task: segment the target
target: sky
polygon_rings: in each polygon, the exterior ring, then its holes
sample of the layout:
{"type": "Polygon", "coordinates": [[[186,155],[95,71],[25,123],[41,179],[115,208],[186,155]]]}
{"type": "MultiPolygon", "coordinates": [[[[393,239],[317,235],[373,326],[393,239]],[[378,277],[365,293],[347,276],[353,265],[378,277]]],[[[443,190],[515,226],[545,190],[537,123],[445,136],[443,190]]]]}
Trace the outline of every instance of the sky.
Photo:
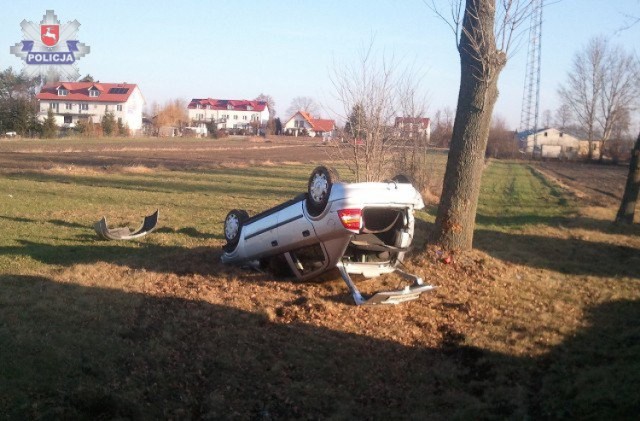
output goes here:
{"type": "MultiPolygon", "coordinates": [[[[341,67],[357,64],[359,52],[373,41],[375,56],[392,58],[400,68],[411,68],[418,75],[427,100],[428,117],[446,107],[456,110],[460,70],[455,38],[449,27],[420,0],[385,1],[377,0],[301,0],[131,1],[111,0],[107,2],[49,1],[31,0],[27,2],[0,0],[0,65],[0,69],[24,67],[22,60],[10,54],[9,48],[23,39],[20,22],[25,19],[38,24],[47,10],[54,10],[61,23],[76,20],[81,24],[77,39],[91,47],[91,52],[77,62],[81,75],[89,74],[103,82],[137,83],[148,105],[178,98],[253,99],[261,93],[272,95],[278,117],[287,119],[286,111],[295,97],[311,97],[322,106],[322,118],[338,118],[340,109],[330,75],[341,67]]],[[[556,110],[559,104],[557,89],[566,79],[574,56],[594,36],[606,36],[632,53],[640,56],[640,24],[621,31],[630,21],[629,15],[640,16],[640,0],[546,0],[543,15],[540,110],[556,110]]],[[[510,128],[517,129],[520,121],[526,62],[528,34],[524,33],[522,43],[510,52],[509,61],[499,80],[500,95],[493,114],[505,119],[510,128]]],[[[446,8],[449,0],[435,0],[446,8]]]]}

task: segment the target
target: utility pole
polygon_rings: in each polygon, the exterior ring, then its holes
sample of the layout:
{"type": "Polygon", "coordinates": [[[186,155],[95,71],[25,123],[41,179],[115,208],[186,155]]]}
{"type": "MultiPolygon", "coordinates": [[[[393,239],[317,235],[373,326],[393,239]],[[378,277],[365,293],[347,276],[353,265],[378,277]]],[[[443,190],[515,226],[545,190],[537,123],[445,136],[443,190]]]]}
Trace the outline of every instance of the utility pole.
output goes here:
{"type": "Polygon", "coordinates": [[[542,13],[544,0],[533,0],[527,57],[525,75],[520,125],[519,132],[527,134],[527,138],[532,133],[534,137],[534,145],[532,155],[533,157],[538,150],[537,135],[538,130],[540,87],[541,65],[541,45],[542,13]]]}

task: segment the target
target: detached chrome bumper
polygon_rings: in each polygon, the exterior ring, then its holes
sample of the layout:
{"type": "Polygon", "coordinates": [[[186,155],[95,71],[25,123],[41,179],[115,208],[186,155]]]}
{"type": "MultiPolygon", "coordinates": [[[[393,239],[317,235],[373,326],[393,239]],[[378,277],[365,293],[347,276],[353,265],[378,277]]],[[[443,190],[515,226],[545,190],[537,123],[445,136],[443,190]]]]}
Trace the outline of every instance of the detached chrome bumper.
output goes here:
{"type": "Polygon", "coordinates": [[[343,262],[338,262],[337,267],[342,277],[349,289],[356,305],[398,304],[403,302],[415,300],[423,293],[435,289],[435,286],[425,284],[422,278],[413,275],[396,268],[391,272],[395,272],[404,278],[413,282],[413,284],[399,290],[387,291],[378,292],[370,296],[363,296],[360,292],[351,278],[343,262]]]}

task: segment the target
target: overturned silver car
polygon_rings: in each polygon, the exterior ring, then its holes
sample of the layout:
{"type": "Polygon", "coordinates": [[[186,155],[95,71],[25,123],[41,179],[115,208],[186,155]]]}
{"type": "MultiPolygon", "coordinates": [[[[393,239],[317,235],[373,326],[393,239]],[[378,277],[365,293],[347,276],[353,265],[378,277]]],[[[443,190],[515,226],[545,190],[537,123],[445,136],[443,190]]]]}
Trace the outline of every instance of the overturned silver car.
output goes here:
{"type": "Polygon", "coordinates": [[[414,231],[414,210],[423,208],[424,204],[420,194],[404,176],[397,176],[387,182],[341,183],[335,170],[320,165],[313,171],[309,179],[307,193],[251,217],[243,210],[234,209],[228,213],[224,223],[224,233],[227,242],[223,249],[222,261],[226,263],[245,264],[249,262],[263,266],[285,265],[300,281],[313,278],[330,269],[337,268],[348,287],[357,305],[394,304],[415,299],[422,293],[435,287],[425,284],[421,278],[402,271],[398,267],[412,243],[414,231]],[[412,283],[401,290],[379,292],[367,298],[361,294],[350,275],[361,275],[368,278],[395,272],[412,283]]]}

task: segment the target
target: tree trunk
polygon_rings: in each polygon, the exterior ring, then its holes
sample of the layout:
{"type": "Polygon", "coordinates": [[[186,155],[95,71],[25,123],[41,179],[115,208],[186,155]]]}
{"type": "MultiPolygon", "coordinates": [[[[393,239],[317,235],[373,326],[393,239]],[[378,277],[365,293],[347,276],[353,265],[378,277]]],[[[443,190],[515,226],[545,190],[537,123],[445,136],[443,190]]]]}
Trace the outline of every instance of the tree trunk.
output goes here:
{"type": "Polygon", "coordinates": [[[472,247],[473,234],[482,174],[484,168],[485,154],[493,109],[498,96],[497,82],[499,74],[506,64],[506,55],[496,48],[494,36],[495,0],[467,0],[459,49],[461,61],[461,81],[456,115],[443,185],[443,189],[436,220],[435,242],[447,249],[467,250],[472,247]]]}
{"type": "Polygon", "coordinates": [[[621,223],[632,224],[634,219],[635,210],[640,190],[640,134],[639,134],[632,152],[630,163],[628,176],[622,200],[616,218],[615,223],[621,223]]]}

